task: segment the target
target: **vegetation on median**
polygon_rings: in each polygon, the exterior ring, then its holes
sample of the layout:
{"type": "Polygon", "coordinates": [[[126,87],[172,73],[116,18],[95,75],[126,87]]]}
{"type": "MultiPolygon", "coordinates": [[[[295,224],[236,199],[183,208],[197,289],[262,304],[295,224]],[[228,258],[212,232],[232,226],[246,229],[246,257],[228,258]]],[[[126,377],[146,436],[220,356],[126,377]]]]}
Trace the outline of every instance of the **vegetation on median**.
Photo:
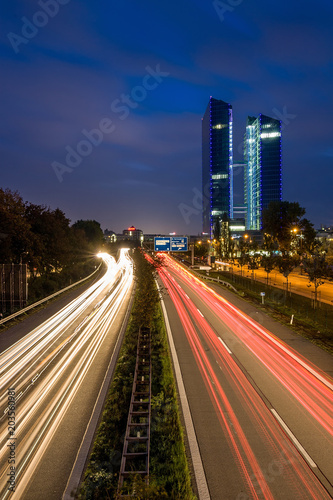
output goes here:
{"type": "Polygon", "coordinates": [[[149,486],[141,478],[135,478],[135,499],[168,498],[183,500],[195,500],[191,485],[191,480],[186,458],[183,433],[180,422],[175,383],[173,375],[165,327],[154,278],[154,268],[137,249],[134,256],[137,287],[133,309],[109,392],[99,428],[83,481],[76,497],[80,499],[92,499],[117,498],[117,489],[124,435],[126,426],[135,366],[138,330],[141,325],[151,327],[152,351],[152,391],[150,469],[149,486]]]}

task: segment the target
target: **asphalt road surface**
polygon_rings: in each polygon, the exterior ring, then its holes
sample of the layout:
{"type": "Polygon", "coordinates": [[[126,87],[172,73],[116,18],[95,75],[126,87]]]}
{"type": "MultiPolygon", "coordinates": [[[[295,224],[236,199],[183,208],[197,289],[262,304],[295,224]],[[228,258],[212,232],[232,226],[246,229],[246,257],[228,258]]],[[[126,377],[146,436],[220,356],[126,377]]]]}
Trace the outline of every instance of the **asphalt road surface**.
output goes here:
{"type": "Polygon", "coordinates": [[[132,262],[124,250],[117,262],[105,254],[101,255],[107,265],[106,273],[76,298],[2,352],[0,358],[0,499],[49,500],[61,499],[108,366],[131,293],[133,281],[132,262]]]}
{"type": "Polygon", "coordinates": [[[197,437],[210,494],[212,500],[280,499],[285,500],[325,499],[332,498],[333,485],[333,365],[331,356],[276,322],[257,312],[255,308],[219,289],[219,293],[200,281],[170,257],[166,257],[167,266],[160,269],[160,280],[169,293],[164,298],[197,437]]]}

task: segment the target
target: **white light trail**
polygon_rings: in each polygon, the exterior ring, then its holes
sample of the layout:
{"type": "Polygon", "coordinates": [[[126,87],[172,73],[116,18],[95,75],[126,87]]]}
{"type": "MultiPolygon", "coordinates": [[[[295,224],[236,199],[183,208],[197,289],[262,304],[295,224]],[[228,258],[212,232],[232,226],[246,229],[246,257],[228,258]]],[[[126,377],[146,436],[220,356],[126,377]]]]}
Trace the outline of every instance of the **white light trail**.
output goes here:
{"type": "Polygon", "coordinates": [[[8,449],[7,445],[9,437],[6,423],[7,411],[7,387],[15,387],[16,394],[22,393],[16,419],[17,452],[16,461],[16,476],[17,486],[14,498],[21,498],[27,484],[61,421],[68,406],[75,396],[102,346],[119,311],[133,285],[133,266],[127,250],[123,249],[117,262],[107,254],[99,254],[107,266],[106,272],[102,278],[60,311],[31,332],[0,355],[0,497],[4,499],[9,498],[12,493],[7,489],[8,457],[8,449]]]}

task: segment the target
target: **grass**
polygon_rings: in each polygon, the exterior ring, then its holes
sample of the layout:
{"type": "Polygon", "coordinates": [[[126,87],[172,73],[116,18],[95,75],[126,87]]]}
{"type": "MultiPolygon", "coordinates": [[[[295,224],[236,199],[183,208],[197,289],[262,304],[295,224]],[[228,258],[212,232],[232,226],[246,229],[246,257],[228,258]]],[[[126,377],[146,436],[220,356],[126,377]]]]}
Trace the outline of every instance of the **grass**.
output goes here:
{"type": "Polygon", "coordinates": [[[135,367],[138,330],[141,325],[151,327],[152,357],[152,392],[150,465],[149,486],[139,477],[134,478],[136,499],[167,498],[178,500],[195,500],[191,485],[191,479],[185,451],[183,430],[180,421],[176,390],[163,316],[154,280],[153,268],[138,251],[135,256],[135,265],[137,281],[137,287],[134,305],[104,409],[84,478],[76,497],[83,500],[98,499],[117,499],[117,490],[122,451],[135,367]]]}

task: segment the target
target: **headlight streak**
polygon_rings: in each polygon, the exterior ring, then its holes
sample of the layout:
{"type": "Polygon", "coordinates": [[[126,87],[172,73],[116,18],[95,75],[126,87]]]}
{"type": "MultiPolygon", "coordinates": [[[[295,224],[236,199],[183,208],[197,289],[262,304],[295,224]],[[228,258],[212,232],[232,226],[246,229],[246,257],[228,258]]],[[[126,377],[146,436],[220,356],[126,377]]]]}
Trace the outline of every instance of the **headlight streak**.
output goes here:
{"type": "MultiPolygon", "coordinates": [[[[107,279],[100,280],[98,288],[92,287],[99,290],[99,294],[105,292],[114,283],[112,292],[107,293],[103,300],[98,302],[91,313],[80,324],[70,336],[48,356],[47,363],[39,356],[38,374],[34,376],[33,383],[31,377],[30,391],[21,402],[17,416],[16,424],[17,446],[17,461],[16,478],[18,485],[14,498],[19,498],[60,422],[69,403],[74,397],[103,342],[117,314],[132,286],[133,278],[133,265],[127,254],[127,250],[122,250],[117,264],[107,255],[102,256],[108,266],[107,279]],[[51,398],[46,407],[47,396],[51,398]],[[41,376],[45,370],[45,375],[41,376]]],[[[3,426],[0,435],[0,491],[5,492],[6,478],[7,430],[3,426]]],[[[90,290],[84,293],[85,299],[99,296],[90,290]]],[[[22,350],[22,344],[16,351],[21,358],[22,350]]],[[[53,326],[57,322],[53,316],[50,321],[53,326]]],[[[36,337],[36,328],[31,334],[36,337]]],[[[8,356],[10,349],[6,349],[6,356],[8,356]]],[[[46,330],[46,322],[41,326],[46,330]]],[[[12,349],[17,349],[18,342],[12,349]]],[[[13,354],[10,352],[11,364],[13,354]]],[[[76,300],[76,304],[80,304],[80,300],[76,300]]],[[[10,370],[16,370],[14,365],[10,370]]],[[[29,345],[28,340],[25,345],[29,345]]]]}
{"type": "MultiPolygon", "coordinates": [[[[114,292],[114,296],[109,297],[108,301],[95,319],[93,323],[87,325],[86,329],[82,331],[80,336],[75,344],[73,344],[57,363],[50,373],[48,375],[46,379],[42,380],[35,392],[36,404],[42,401],[47,392],[51,391],[53,387],[81,348],[82,348],[92,335],[96,335],[96,333],[102,331],[104,326],[108,322],[108,318],[113,316],[116,311],[123,296],[119,285],[114,292]],[[107,311],[109,304],[119,293],[118,297],[111,310],[107,311]],[[104,314],[108,312],[108,315],[104,314]]],[[[29,403],[21,408],[19,417],[16,422],[20,423],[22,421],[27,411],[33,411],[30,401],[29,403]]],[[[49,361],[39,374],[40,377],[50,364],[54,362],[55,356],[46,359],[49,361]]],[[[0,444],[2,439],[6,439],[6,430],[4,436],[0,435],[0,444]]],[[[68,342],[62,346],[62,350],[68,342]]],[[[1,451],[0,453],[0,460],[1,458],[1,451]]]]}
{"type": "MultiPolygon", "coordinates": [[[[71,372],[68,380],[68,384],[63,386],[52,404],[39,422],[37,427],[34,432],[30,432],[29,421],[35,412],[37,406],[43,402],[45,394],[42,386],[39,390],[40,396],[35,405],[29,409],[29,414],[26,415],[25,422],[21,422],[23,434],[25,423],[27,433],[31,434],[29,440],[22,449],[22,454],[25,458],[17,472],[17,478],[33,455],[33,460],[25,474],[24,482],[18,487],[17,492],[24,491],[25,486],[31,476],[47,445],[51,439],[62,418],[62,412],[57,416],[57,411],[62,407],[67,407],[70,402],[74,397],[82,381],[93,361],[96,354],[102,343],[110,325],[110,320],[107,320],[99,326],[94,338],[81,362],[77,367],[75,372],[71,372]],[[43,446],[37,450],[40,440],[43,440],[43,446]],[[52,420],[56,417],[55,421],[52,420]]],[[[47,381],[44,385],[49,392],[59,377],[59,366],[54,368],[47,381]]],[[[117,303],[112,307],[111,315],[121,306],[122,298],[118,297],[117,303]]],[[[76,350],[66,362],[66,366],[60,366],[63,372],[76,355],[76,350]]],[[[23,408],[22,413],[25,413],[23,408]]],[[[80,350],[81,344],[78,348],[80,350]]]]}
{"type": "Polygon", "coordinates": [[[8,385],[8,378],[4,377],[3,373],[14,363],[17,371],[26,364],[28,358],[31,361],[31,356],[41,351],[43,351],[49,342],[53,341],[57,333],[63,331],[64,327],[70,325],[79,317],[89,304],[93,302],[103,291],[113,283],[117,269],[117,265],[114,259],[109,256],[108,264],[109,268],[103,277],[86,291],[39,327],[34,330],[5,351],[0,357],[0,390],[8,385]],[[21,354],[24,358],[19,361],[21,354]]]}
{"type": "MultiPolygon", "coordinates": [[[[104,276],[76,299],[58,313],[8,349],[0,356],[0,363],[2,363],[3,371],[7,370],[7,374],[2,376],[0,380],[0,390],[15,382],[10,378],[20,372],[22,378],[23,376],[22,368],[26,366],[28,372],[33,367],[33,356],[41,355],[35,358],[34,364],[45,357],[45,350],[51,348],[58,340],[57,334],[62,334],[65,327],[69,327],[73,324],[86,308],[91,303],[105,290],[111,286],[114,286],[114,282],[120,272],[115,261],[112,257],[108,256],[107,262],[109,267],[104,276]],[[10,366],[15,360],[15,370],[9,370],[10,366]],[[53,329],[56,324],[57,328],[53,329]],[[29,350],[32,345],[34,347],[29,350]]],[[[77,328],[81,328],[87,319],[86,316],[77,328]]]]}
{"type": "MultiPolygon", "coordinates": [[[[286,439],[285,435],[273,417],[271,413],[230,354],[221,344],[216,334],[189,298],[164,268],[159,271],[161,279],[167,288],[176,308],[206,385],[234,455],[252,498],[264,497],[265,499],[274,498],[264,475],[259,466],[237,418],[219,381],[198,337],[193,321],[197,326],[217,358],[220,365],[246,413],[255,427],[259,437],[276,461],[283,457],[286,480],[295,498],[311,498],[320,499],[329,498],[326,491],[311,472],[308,466],[286,439]],[[253,487],[253,477],[257,478],[261,491],[253,487]]],[[[218,299],[219,310],[216,311],[216,299],[220,296],[207,287],[202,285],[185,270],[167,257],[168,265],[173,268],[179,278],[186,282],[192,289],[220,318],[227,301],[218,299]]],[[[295,370],[300,369],[304,370],[302,381],[308,377],[325,392],[324,402],[328,402],[328,388],[320,382],[292,358],[290,362],[291,369],[295,370]]],[[[240,330],[244,331],[244,338],[247,333],[242,325],[228,314],[227,321],[225,316],[221,318],[232,329],[232,320],[238,324],[237,336],[240,330]]],[[[325,421],[318,417],[319,422],[326,428],[325,421]]],[[[256,337],[256,332],[252,331],[251,340],[256,337]]],[[[247,346],[248,338],[241,339],[247,346]]],[[[273,343],[272,350],[276,349],[277,345],[273,343]]],[[[265,344],[269,341],[265,335],[265,344]]],[[[274,355],[271,351],[269,360],[274,355]]],[[[279,358],[277,365],[283,361],[279,358]]],[[[268,370],[270,365],[267,360],[268,370]]]]}

